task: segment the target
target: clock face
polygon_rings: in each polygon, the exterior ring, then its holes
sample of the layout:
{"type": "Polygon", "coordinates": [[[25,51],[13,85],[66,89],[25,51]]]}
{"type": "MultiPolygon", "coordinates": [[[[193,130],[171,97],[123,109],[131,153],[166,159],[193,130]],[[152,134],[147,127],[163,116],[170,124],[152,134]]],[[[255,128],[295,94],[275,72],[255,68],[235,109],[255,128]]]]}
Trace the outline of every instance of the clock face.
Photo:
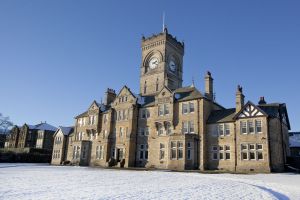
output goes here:
{"type": "Polygon", "coordinates": [[[149,64],[150,69],[154,69],[158,66],[159,62],[158,58],[154,57],[150,59],[149,64]]]}
{"type": "Polygon", "coordinates": [[[176,68],[176,64],[175,64],[174,60],[170,60],[168,66],[169,64],[169,69],[173,72],[175,72],[176,68]]]}

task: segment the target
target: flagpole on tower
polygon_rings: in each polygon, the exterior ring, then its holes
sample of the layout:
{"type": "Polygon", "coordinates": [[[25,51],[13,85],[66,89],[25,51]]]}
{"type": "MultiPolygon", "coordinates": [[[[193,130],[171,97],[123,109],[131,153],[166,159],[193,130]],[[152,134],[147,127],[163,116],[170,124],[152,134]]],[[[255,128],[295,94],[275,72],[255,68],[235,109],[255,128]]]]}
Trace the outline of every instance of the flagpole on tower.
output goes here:
{"type": "Polygon", "coordinates": [[[165,12],[163,12],[163,33],[165,29],[165,12]]]}

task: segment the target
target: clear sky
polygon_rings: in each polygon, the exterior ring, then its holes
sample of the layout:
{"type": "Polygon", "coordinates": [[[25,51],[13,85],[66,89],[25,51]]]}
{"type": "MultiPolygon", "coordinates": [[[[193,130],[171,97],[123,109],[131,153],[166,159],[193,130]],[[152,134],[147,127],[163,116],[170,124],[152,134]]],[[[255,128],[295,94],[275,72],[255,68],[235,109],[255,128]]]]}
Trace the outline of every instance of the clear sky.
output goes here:
{"type": "Polygon", "coordinates": [[[85,111],[95,98],[99,102],[108,86],[118,91],[126,84],[135,92],[139,92],[139,68],[141,64],[141,52],[140,45],[142,35],[149,36],[162,31],[162,12],[166,12],[166,22],[169,32],[185,43],[184,70],[184,85],[190,85],[193,77],[198,88],[203,92],[205,71],[209,70],[213,74],[217,102],[229,108],[235,106],[235,91],[238,84],[242,85],[247,100],[257,103],[260,96],[264,96],[267,102],[283,102],[287,104],[292,130],[300,131],[299,115],[300,111],[300,0],[270,1],[253,0],[177,1],[154,0],[148,1],[139,0],[115,1],[91,1],[55,0],[51,1],[29,0],[0,0],[0,111],[18,125],[25,123],[34,124],[44,121],[54,125],[74,125],[74,116],[85,111]]]}

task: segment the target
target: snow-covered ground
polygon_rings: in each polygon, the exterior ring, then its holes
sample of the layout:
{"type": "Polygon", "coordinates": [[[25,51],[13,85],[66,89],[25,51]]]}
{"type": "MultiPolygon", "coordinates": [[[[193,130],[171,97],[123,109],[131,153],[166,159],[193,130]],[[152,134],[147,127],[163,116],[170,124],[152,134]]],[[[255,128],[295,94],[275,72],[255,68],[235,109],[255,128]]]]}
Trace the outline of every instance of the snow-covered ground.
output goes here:
{"type": "Polygon", "coordinates": [[[130,199],[203,199],[266,199],[300,199],[300,175],[290,174],[268,174],[246,175],[189,173],[158,171],[145,171],[123,170],[106,169],[82,167],[55,166],[31,164],[0,164],[0,199],[43,199],[130,199]]]}

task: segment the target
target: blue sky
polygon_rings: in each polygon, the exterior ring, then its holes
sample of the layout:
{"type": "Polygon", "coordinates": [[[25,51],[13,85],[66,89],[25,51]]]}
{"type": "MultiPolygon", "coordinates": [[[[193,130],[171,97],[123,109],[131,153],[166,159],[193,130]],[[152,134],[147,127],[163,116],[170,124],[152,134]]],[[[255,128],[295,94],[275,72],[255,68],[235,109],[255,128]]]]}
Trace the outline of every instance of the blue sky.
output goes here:
{"type": "Polygon", "coordinates": [[[300,70],[300,1],[266,1],[256,0],[246,1],[242,0],[230,1],[167,1],[161,0],[143,1],[139,0],[117,1],[81,1],[65,0],[43,1],[36,0],[30,1],[0,0],[0,83],[1,87],[0,112],[10,117],[13,122],[19,125],[25,123],[34,124],[45,121],[54,125],[74,125],[74,116],[86,110],[95,98],[99,102],[108,86],[118,91],[126,84],[135,92],[139,92],[139,69],[141,62],[140,44],[142,35],[148,36],[162,31],[162,12],[166,12],[166,22],[169,32],[185,43],[184,70],[184,85],[190,85],[193,77],[198,88],[203,92],[205,71],[209,70],[213,74],[217,101],[226,107],[234,107],[236,86],[241,83],[247,100],[257,103],[260,96],[265,96],[266,102],[283,102],[287,104],[292,130],[300,131],[300,126],[298,116],[300,112],[299,74],[300,70]]]}

